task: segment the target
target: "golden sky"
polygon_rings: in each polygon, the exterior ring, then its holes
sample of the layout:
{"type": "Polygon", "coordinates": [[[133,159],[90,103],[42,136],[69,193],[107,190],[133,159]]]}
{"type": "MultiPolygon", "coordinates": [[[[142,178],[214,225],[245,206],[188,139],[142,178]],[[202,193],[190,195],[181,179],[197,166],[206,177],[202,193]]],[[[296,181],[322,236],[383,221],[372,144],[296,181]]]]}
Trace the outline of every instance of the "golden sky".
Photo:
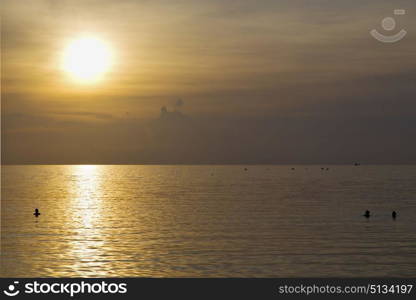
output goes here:
{"type": "Polygon", "coordinates": [[[414,132],[415,92],[415,37],[411,30],[415,28],[415,2],[410,0],[388,1],[295,0],[227,1],[170,1],[88,0],[84,1],[6,0],[1,3],[2,115],[3,160],[10,163],[41,162],[72,163],[105,162],[213,162],[318,162],[323,160],[345,162],[356,157],[384,162],[394,155],[404,162],[415,161],[411,153],[415,148],[408,140],[414,132]],[[98,82],[86,84],[72,80],[62,69],[62,58],[69,43],[84,36],[91,36],[107,44],[112,53],[111,66],[98,82]],[[392,16],[395,8],[405,8],[406,16],[396,16],[398,28],[406,28],[409,33],[403,41],[387,45],[376,41],[368,34],[372,28],[379,29],[383,17],[392,16]],[[348,139],[353,142],[350,151],[344,149],[348,139]],[[167,107],[167,114],[158,115],[162,105],[167,107]],[[389,150],[389,156],[378,153],[380,148],[389,150]],[[368,146],[368,150],[358,150],[363,143],[368,146]]]}

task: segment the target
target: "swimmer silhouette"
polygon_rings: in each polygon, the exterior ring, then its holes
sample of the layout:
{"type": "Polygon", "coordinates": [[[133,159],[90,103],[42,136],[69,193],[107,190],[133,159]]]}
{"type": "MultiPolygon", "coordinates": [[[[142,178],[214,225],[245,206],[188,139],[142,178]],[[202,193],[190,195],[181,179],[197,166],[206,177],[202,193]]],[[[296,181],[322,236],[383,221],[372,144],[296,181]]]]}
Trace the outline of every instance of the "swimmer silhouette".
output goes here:
{"type": "Polygon", "coordinates": [[[39,208],[36,208],[34,213],[32,214],[36,217],[37,217],[41,214],[38,209],[39,208]]]}
{"type": "Polygon", "coordinates": [[[371,217],[370,216],[370,211],[368,210],[366,210],[363,216],[367,218],[371,217]]]}
{"type": "Polygon", "coordinates": [[[395,220],[397,216],[397,215],[396,211],[393,211],[392,214],[392,218],[395,220]]]}

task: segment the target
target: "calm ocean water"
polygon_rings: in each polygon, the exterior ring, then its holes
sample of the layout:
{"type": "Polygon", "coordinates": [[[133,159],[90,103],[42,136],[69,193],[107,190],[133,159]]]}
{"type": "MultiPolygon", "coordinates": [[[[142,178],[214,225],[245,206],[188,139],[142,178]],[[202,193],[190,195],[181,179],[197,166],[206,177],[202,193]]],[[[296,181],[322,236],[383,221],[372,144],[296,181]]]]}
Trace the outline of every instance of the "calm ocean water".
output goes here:
{"type": "Polygon", "coordinates": [[[102,276],[201,277],[357,277],[382,276],[414,277],[416,270],[416,166],[328,166],[330,171],[322,171],[320,166],[289,166],[2,166],[2,188],[1,277],[32,277],[67,276],[98,277],[102,276]],[[368,221],[361,216],[367,208],[373,215],[368,221]],[[35,207],[40,208],[41,216],[36,219],[32,214],[35,207]],[[392,209],[398,212],[398,219],[393,222],[391,215],[392,209]]]}

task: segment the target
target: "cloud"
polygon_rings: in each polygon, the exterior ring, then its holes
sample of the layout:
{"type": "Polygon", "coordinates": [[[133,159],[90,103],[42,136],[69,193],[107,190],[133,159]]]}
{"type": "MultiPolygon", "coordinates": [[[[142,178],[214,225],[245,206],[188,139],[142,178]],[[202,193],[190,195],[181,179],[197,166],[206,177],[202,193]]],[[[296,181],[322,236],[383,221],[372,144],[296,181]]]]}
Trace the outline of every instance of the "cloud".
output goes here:
{"type": "Polygon", "coordinates": [[[79,116],[92,117],[98,119],[112,119],[114,116],[110,114],[106,113],[87,112],[83,111],[66,111],[64,112],[54,112],[51,114],[60,115],[79,116]]]}
{"type": "Polygon", "coordinates": [[[65,122],[34,116],[8,116],[7,124],[8,130],[4,131],[3,158],[5,163],[27,162],[38,163],[176,163],[184,164],[205,163],[349,163],[359,161],[365,163],[415,163],[416,143],[413,138],[416,134],[416,122],[414,116],[386,117],[382,115],[362,116],[352,114],[338,115],[321,115],[305,114],[256,116],[257,117],[190,116],[180,112],[163,110],[159,116],[151,120],[144,120],[132,118],[110,119],[106,122],[65,122]]]}
{"type": "MultiPolygon", "coordinates": [[[[2,104],[5,162],[108,163],[272,163],[306,162],[310,163],[362,161],[381,162],[415,162],[415,94],[416,66],[415,37],[410,33],[403,42],[392,45],[383,45],[371,38],[368,30],[379,27],[383,17],[391,15],[394,8],[402,7],[410,11],[416,7],[414,0],[382,1],[302,0],[214,1],[114,1],[110,0],[68,1],[6,1],[2,8],[2,104]],[[103,84],[95,86],[79,86],[68,83],[59,68],[59,55],[67,41],[88,30],[110,42],[118,58],[103,84]],[[172,95],[180,95],[187,103],[180,99],[172,100],[172,95]]],[[[416,25],[410,14],[397,20],[399,26],[409,30],[416,25]]]]}
{"type": "Polygon", "coordinates": [[[177,99],[175,103],[175,107],[178,108],[182,107],[184,105],[184,101],[183,100],[179,98],[180,99],[177,99]]]}

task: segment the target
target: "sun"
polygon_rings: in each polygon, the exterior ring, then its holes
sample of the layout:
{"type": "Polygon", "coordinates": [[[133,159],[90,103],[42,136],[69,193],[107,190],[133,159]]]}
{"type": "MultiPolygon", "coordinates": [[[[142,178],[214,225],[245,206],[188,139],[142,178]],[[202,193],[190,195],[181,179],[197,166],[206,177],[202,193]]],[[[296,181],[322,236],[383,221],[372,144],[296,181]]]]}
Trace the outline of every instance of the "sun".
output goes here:
{"type": "Polygon", "coordinates": [[[107,44],[101,40],[94,37],[82,37],[71,42],[64,51],[62,66],[63,70],[69,74],[75,80],[82,83],[89,83],[98,81],[109,70],[111,63],[111,52],[107,44]]]}

